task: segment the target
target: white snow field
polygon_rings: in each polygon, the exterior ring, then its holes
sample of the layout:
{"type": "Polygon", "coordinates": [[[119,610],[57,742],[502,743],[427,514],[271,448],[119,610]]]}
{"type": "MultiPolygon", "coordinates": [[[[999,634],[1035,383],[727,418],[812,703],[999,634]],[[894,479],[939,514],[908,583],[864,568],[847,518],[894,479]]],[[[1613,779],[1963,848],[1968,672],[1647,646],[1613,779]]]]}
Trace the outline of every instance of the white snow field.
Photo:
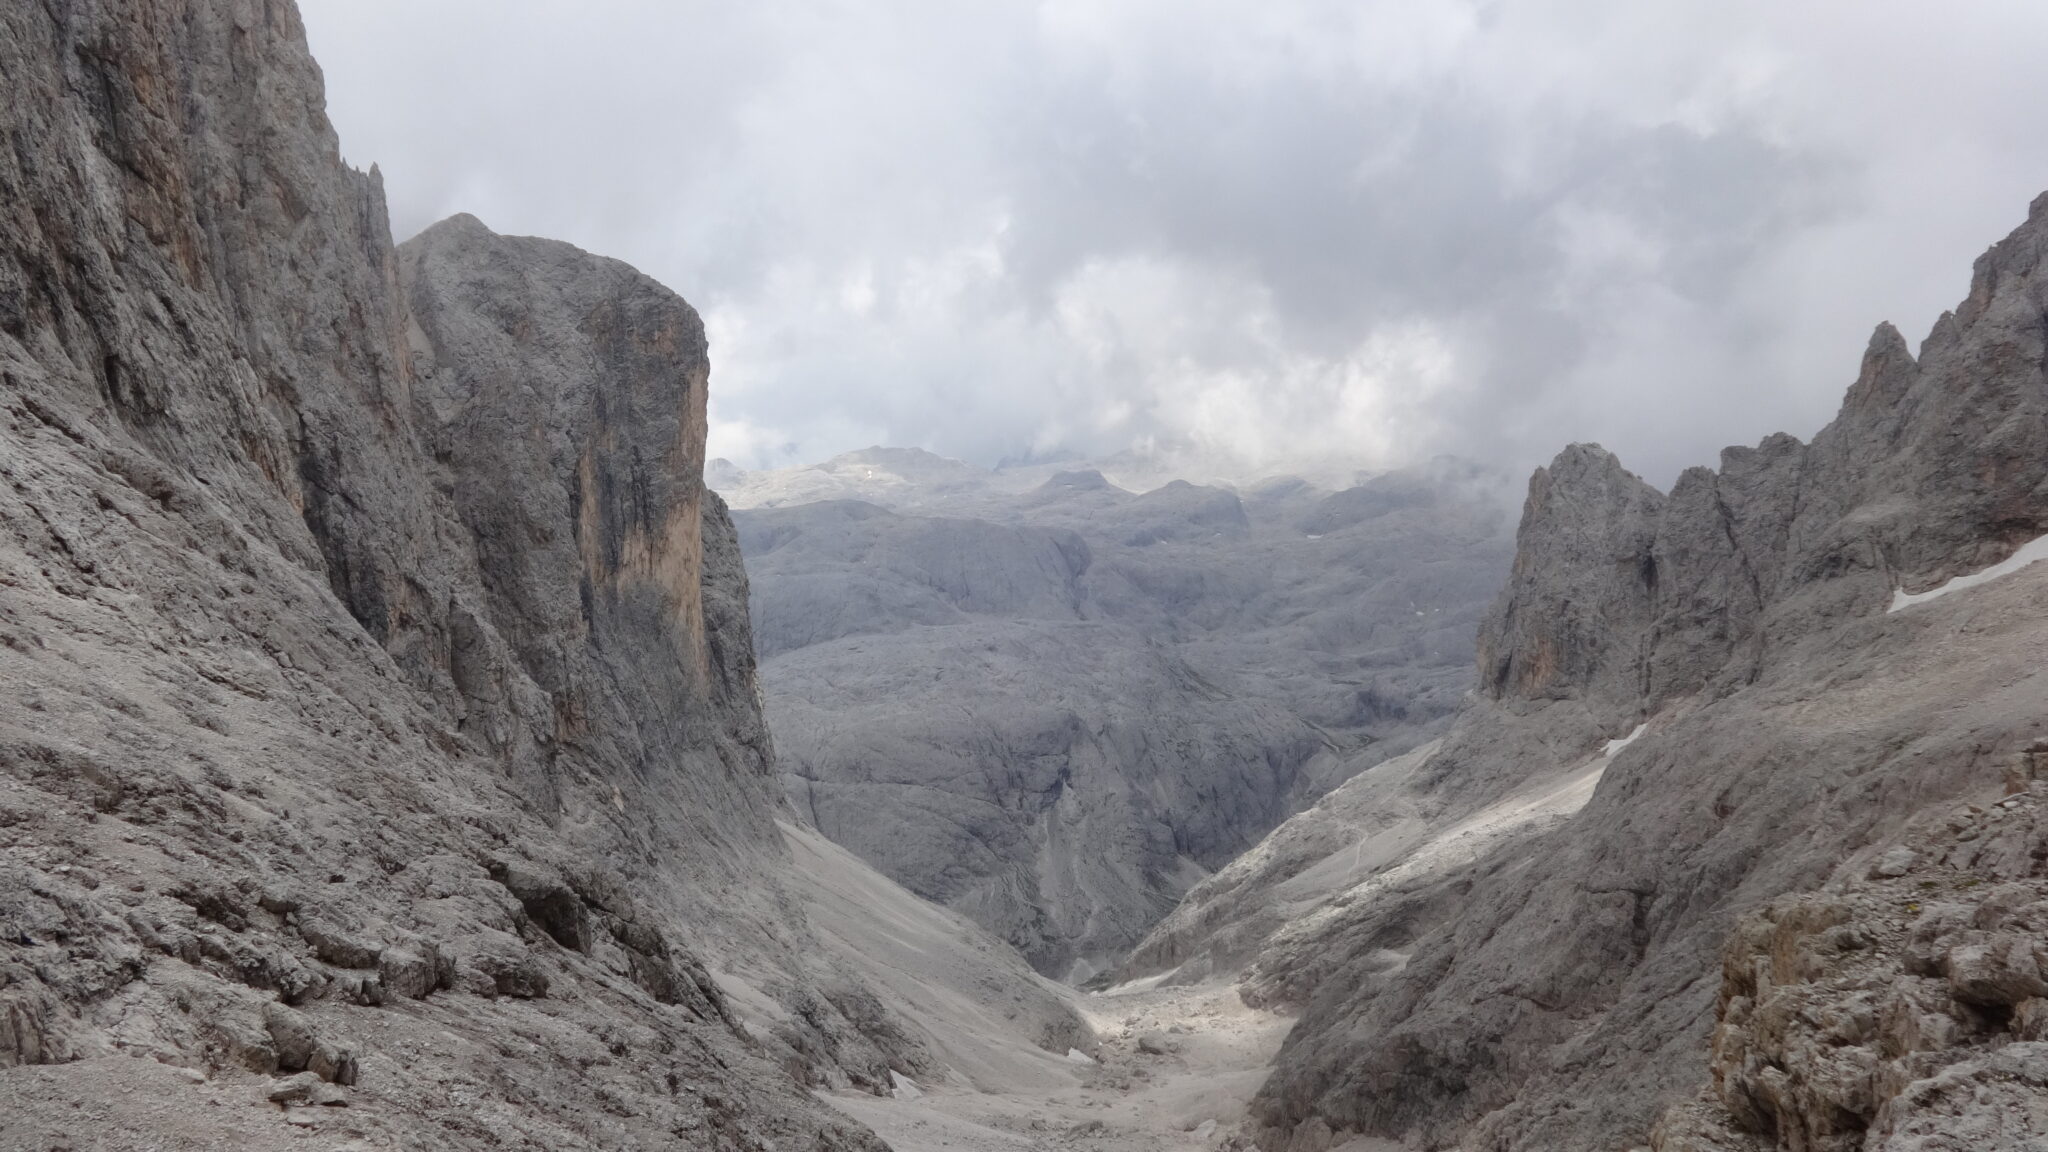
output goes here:
{"type": "Polygon", "coordinates": [[[2048,535],[2028,542],[2003,561],[1977,572],[1955,577],[1932,589],[1918,593],[1908,593],[1901,590],[1895,591],[1888,613],[1933,600],[2007,576],[2048,557],[2048,535]]]}

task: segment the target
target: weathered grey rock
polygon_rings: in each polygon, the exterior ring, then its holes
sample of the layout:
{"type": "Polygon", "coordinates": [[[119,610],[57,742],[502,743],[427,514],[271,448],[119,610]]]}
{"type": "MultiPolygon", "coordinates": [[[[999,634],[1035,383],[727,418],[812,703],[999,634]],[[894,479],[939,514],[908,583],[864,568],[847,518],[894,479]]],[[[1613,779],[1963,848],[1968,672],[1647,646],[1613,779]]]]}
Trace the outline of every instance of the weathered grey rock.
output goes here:
{"type": "MultiPolygon", "coordinates": [[[[1427,797],[1454,808],[1591,755],[1644,720],[1648,731],[1612,762],[1580,814],[1534,841],[1511,842],[1468,868],[1340,906],[1258,966],[1261,983],[1305,1007],[1257,1107],[1281,1137],[1313,1116],[1340,1130],[1491,1149],[1627,1146],[1644,1140],[1659,1109],[1691,1096],[1714,1015],[1715,958],[1734,917],[1786,893],[1810,890],[1844,866],[1870,873],[1865,847],[1895,839],[1910,817],[2026,785],[2048,698],[2035,655],[2048,637],[2044,572],[2036,568],[1890,614],[1895,591],[1917,592],[1992,564],[2048,530],[2048,381],[2043,378],[2048,197],[2024,226],[1979,261],[1968,300],[1938,323],[1915,360],[1889,325],[1877,330],[1839,417],[1806,446],[1784,436],[1725,453],[1719,471],[1692,470],[1663,498],[1629,480],[1603,452],[1572,448],[1533,482],[1514,579],[1481,635],[1483,697],[1462,714],[1423,773],[1427,797]]],[[[2006,954],[1967,953],[1970,994],[2003,997],[2029,990],[2006,954]]],[[[1816,1071],[1816,1097],[1862,1109],[1861,1068],[1816,1071]]],[[[1939,1035],[1933,1016],[1917,1014],[1918,1035],[1939,1035]]]]}
{"type": "Polygon", "coordinates": [[[1650,625],[1660,572],[1652,551],[1663,498],[1596,445],[1573,445],[1531,479],[1511,577],[1479,631],[1478,650],[1482,688],[1492,696],[1534,700],[1571,698],[1631,704],[1641,695],[1636,640],[1650,625]]]}
{"type": "Polygon", "coordinates": [[[1147,1033],[1137,1037],[1136,1050],[1141,1054],[1151,1056],[1167,1056],[1177,1052],[1179,1046],[1161,1033],[1147,1033]]]}
{"type": "Polygon", "coordinates": [[[1873,1152],[2036,1152],[2048,1127],[2048,1044],[2019,1042],[1973,1061],[1946,1068],[1936,1075],[1908,1085],[1888,1106],[1863,1146],[1873,1152]]]}
{"type": "Polygon", "coordinates": [[[1901,846],[1888,851],[1873,864],[1871,872],[1872,878],[1895,878],[1909,873],[1918,859],[1912,849],[1901,846]]]}
{"type": "Polygon", "coordinates": [[[310,1072],[301,1072],[285,1079],[267,1093],[265,1098],[270,1102],[285,1105],[301,1103],[310,1100],[316,1086],[322,1083],[318,1075],[310,1072]]]}
{"type": "Polygon", "coordinates": [[[1342,780],[1437,733],[1470,682],[1471,633],[1505,558],[1504,514],[1482,471],[1448,461],[1332,494],[1284,481],[1240,493],[1179,482],[1139,495],[1115,487],[1099,472],[981,472],[925,454],[876,450],[792,473],[729,475],[738,497],[761,505],[736,514],[754,589],[767,706],[793,803],[825,832],[918,893],[962,911],[1023,950],[1043,972],[1080,980],[1118,959],[1195,883],[1342,780]],[[795,500],[797,496],[858,494],[869,499],[795,500]]]}
{"type": "Polygon", "coordinates": [[[274,1046],[278,1070],[288,1073],[304,1072],[318,1079],[336,1083],[354,1084],[358,1073],[358,1066],[353,1050],[346,1046],[324,1041],[316,1035],[312,1021],[305,1015],[281,1004],[263,1005],[262,1020],[274,1046]]]}
{"type": "Polygon", "coordinates": [[[697,317],[681,300],[620,264],[456,219],[395,251],[376,178],[343,165],[293,5],[255,0],[98,0],[0,9],[0,524],[0,1143],[69,1140],[89,1103],[101,1143],[268,1146],[281,1138],[204,1107],[211,1090],[158,1068],[307,1073],[350,1089],[346,1131],[379,1147],[877,1146],[808,1097],[805,1083],[879,1087],[930,1056],[808,927],[776,818],[780,794],[760,711],[734,530],[699,478],[707,365],[697,317]]]}
{"type": "Polygon", "coordinates": [[[2040,1047],[2031,1033],[2037,962],[2032,951],[2048,923],[2048,882],[2031,863],[2048,847],[2048,791],[2027,796],[1997,820],[1952,826],[1924,819],[1893,852],[1908,851],[1928,863],[1901,875],[1844,875],[1818,893],[1786,897],[1739,921],[1722,956],[1721,985],[1710,1057],[1711,1087],[1701,1101],[1675,1109],[1660,1121],[1651,1145],[1660,1152],[1742,1145],[1822,1150],[1884,1148],[2032,1148],[2048,1118],[2040,1047]]]}

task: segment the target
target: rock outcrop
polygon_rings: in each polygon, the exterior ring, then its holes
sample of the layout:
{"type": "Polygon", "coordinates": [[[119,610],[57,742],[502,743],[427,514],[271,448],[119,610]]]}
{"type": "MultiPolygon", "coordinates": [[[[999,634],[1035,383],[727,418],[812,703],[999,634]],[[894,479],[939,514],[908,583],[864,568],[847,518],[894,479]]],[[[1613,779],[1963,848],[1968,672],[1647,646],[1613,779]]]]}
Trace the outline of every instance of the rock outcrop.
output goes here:
{"type": "Polygon", "coordinates": [[[1816,892],[1787,896],[1741,919],[1725,947],[1709,1066],[1712,1081],[1699,1100],[1672,1107],[1651,1135],[1654,1152],[1777,1147],[1807,1150],[2027,1149],[2048,1133],[2048,878],[2048,772],[2037,782],[2030,764],[2048,757],[2032,749],[2019,757],[2027,792],[1924,819],[1899,842],[1816,892]]]}
{"type": "MultiPolygon", "coordinates": [[[[2036,657],[2048,635],[2048,574],[2038,566],[1892,613],[1896,598],[1993,565],[2048,530],[2048,269],[2048,197],[2025,225],[1979,260],[1967,300],[1935,325],[1916,359],[1890,325],[1878,328],[1839,416],[1808,445],[1782,435],[1724,454],[1719,470],[1691,469],[1663,496],[1632,480],[1604,451],[1575,446],[1532,480],[1513,579],[1479,633],[1481,696],[1461,715],[1416,784],[1428,802],[1471,807],[1534,775],[1558,772],[1646,724],[1642,737],[1614,755],[1590,801],[1572,820],[1532,841],[1515,841],[1461,870],[1413,878],[1319,918],[1307,946],[1259,961],[1265,981],[1305,1007],[1258,1105],[1272,1139],[1315,1141],[1324,1129],[1490,1149],[1626,1146],[1643,1142],[1661,1109],[1691,1093],[1714,1025],[1722,947],[1739,915],[1820,886],[1859,853],[1895,842],[1917,812],[1998,794],[2005,765],[2048,725],[2048,686],[2036,657]]],[[[2031,1074],[2017,1045],[1995,1073],[2015,1085],[2031,1074]]],[[[1755,1133],[1769,1146],[1810,1148],[1787,1130],[1755,1133]]]]}
{"type": "Polygon", "coordinates": [[[778,816],[780,789],[761,717],[737,535],[701,479],[707,363],[702,328],[688,304],[629,268],[555,243],[502,237],[459,217],[394,250],[377,177],[343,165],[297,14],[288,0],[107,0],[0,7],[0,524],[0,1125],[0,1147],[271,1146],[306,1130],[313,1146],[875,1148],[877,1140],[817,1105],[805,1086],[888,1086],[934,1067],[932,1050],[810,926],[778,816]]]}
{"type": "Polygon", "coordinates": [[[1532,700],[1571,699],[1632,704],[1641,696],[1639,644],[1652,622],[1659,575],[1653,544],[1663,497],[1596,446],[1574,444],[1532,478],[1509,583],[1479,632],[1478,653],[1482,689],[1493,696],[1532,700]]]}
{"type": "Polygon", "coordinates": [[[1098,470],[983,472],[916,452],[875,450],[795,473],[727,475],[737,499],[765,504],[736,512],[752,581],[767,707],[793,804],[827,834],[917,893],[959,910],[1020,948],[1043,973],[1084,980],[1117,960],[1195,884],[1342,780],[1439,733],[1470,681],[1472,632],[1506,562],[1506,512],[1481,471],[1446,461],[1330,494],[1293,481],[1242,492],[1176,481],[1141,495],[1118,489],[1098,470]]]}

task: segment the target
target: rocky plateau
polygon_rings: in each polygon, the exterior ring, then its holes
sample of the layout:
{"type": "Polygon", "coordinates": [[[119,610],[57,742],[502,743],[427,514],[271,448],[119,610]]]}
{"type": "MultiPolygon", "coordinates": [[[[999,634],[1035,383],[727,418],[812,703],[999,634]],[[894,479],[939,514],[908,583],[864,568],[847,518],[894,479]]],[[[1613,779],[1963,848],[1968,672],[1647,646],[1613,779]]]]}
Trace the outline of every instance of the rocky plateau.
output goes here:
{"type": "Polygon", "coordinates": [[[1190,889],[1352,773],[1440,734],[1471,684],[1473,631],[1508,564],[1508,506],[1500,478],[1453,459],[1375,476],[1334,491],[1285,477],[1234,489],[1173,481],[1136,493],[1108,479],[1131,461],[980,469],[913,450],[877,449],[786,472],[711,471],[733,503],[750,577],[765,704],[791,801],[824,832],[917,893],[961,912],[1018,947],[1043,973],[1081,982],[1111,966],[1190,889]]]}

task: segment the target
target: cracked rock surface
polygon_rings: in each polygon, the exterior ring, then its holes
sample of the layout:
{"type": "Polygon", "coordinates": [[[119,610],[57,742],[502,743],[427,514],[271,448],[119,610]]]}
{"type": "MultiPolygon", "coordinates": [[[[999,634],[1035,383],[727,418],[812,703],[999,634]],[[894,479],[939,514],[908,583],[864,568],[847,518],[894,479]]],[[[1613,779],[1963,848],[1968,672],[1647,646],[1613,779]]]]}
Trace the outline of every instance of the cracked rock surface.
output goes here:
{"type": "Polygon", "coordinates": [[[1824,1152],[1840,1150],[2032,1149],[2048,1134],[2048,870],[2048,779],[2027,793],[1926,818],[1908,833],[1914,863],[1894,875],[1891,852],[1865,873],[1850,872],[1816,892],[1785,897],[1740,920],[1723,953],[1721,984],[1709,1064],[1712,1081],[1700,1100],[1669,1113],[1651,1141],[1656,1152],[1699,1152],[1720,1147],[1777,1147],[1824,1152]]]}
{"type": "MultiPolygon", "coordinates": [[[[626,266],[547,241],[501,237],[463,216],[394,249],[377,177],[343,165],[296,9],[287,0],[88,0],[0,8],[0,620],[0,1147],[307,1147],[874,1149],[874,1136],[815,1102],[808,1086],[874,1090],[934,1066],[929,1046],[812,927],[778,818],[781,790],[762,723],[736,532],[701,478],[707,362],[702,326],[689,304],[626,266]]],[[[1034,1024],[1060,1040],[1072,1015],[1033,989],[1034,1024]]],[[[1010,989],[1001,956],[961,976],[1010,989]]]]}

